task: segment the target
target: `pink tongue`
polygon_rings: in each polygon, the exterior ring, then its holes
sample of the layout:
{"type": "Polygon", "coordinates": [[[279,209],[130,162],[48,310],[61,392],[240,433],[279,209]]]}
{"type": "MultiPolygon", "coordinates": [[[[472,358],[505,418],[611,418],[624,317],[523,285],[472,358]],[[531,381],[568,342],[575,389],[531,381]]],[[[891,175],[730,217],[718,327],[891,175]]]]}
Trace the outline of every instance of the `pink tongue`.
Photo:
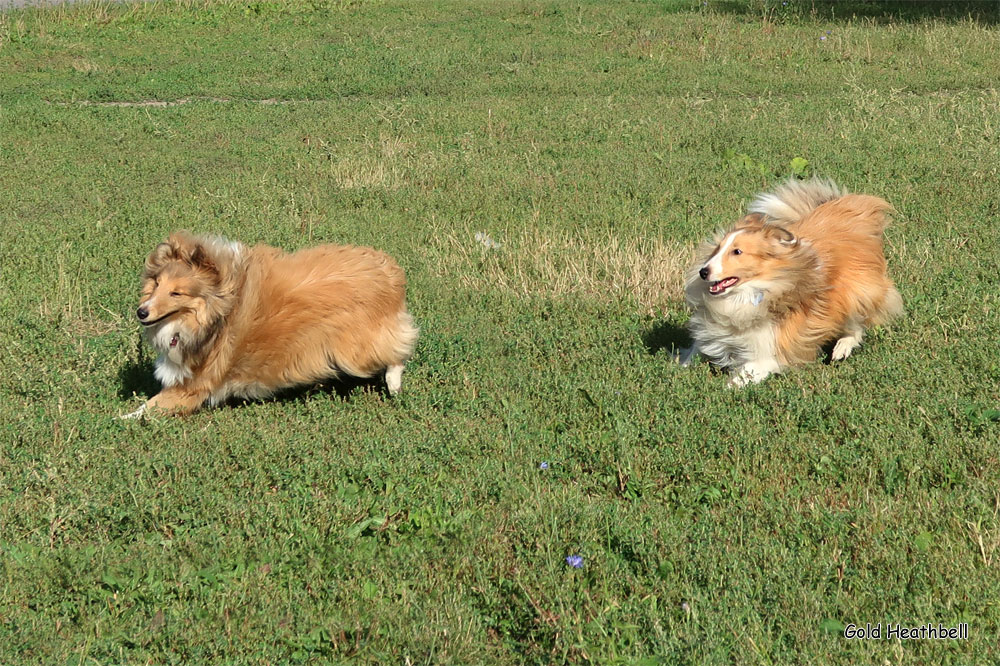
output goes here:
{"type": "Polygon", "coordinates": [[[714,294],[721,293],[734,284],[738,281],[736,278],[730,277],[731,278],[726,278],[716,283],[709,286],[710,292],[714,294]]]}
{"type": "Polygon", "coordinates": [[[178,344],[179,338],[176,334],[171,339],[169,345],[170,343],[170,347],[174,347],[178,344]]]}

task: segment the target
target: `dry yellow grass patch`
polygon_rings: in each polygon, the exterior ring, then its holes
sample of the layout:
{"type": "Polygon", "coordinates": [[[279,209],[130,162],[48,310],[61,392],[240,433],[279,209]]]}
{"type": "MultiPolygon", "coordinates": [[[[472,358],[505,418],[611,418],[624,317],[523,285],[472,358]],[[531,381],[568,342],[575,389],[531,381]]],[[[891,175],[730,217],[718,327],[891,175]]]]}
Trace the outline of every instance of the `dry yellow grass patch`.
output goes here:
{"type": "Polygon", "coordinates": [[[683,275],[693,256],[693,248],[655,238],[620,238],[611,233],[561,232],[528,229],[492,237],[501,247],[491,248],[476,238],[476,231],[438,235],[442,241],[437,249],[444,257],[435,257],[441,275],[456,278],[463,286],[476,289],[498,289],[521,295],[580,296],[602,301],[629,301],[652,313],[683,298],[683,275]]]}
{"type": "Polygon", "coordinates": [[[335,183],[343,189],[378,188],[390,190],[396,190],[401,184],[402,180],[398,170],[379,161],[371,162],[352,160],[341,160],[333,164],[332,170],[335,183]]]}
{"type": "Polygon", "coordinates": [[[379,188],[394,190],[404,185],[406,181],[404,173],[411,155],[412,147],[400,138],[382,135],[378,140],[367,142],[359,155],[336,158],[332,164],[332,173],[334,181],[342,189],[379,188]]]}
{"type": "Polygon", "coordinates": [[[98,71],[99,69],[98,65],[92,61],[81,57],[76,57],[71,61],[71,66],[74,71],[84,74],[90,74],[98,71]]]}
{"type": "Polygon", "coordinates": [[[86,338],[99,336],[120,328],[126,319],[119,313],[113,312],[102,306],[98,305],[110,318],[95,313],[90,293],[91,286],[80,274],[80,261],[74,259],[65,247],[55,255],[56,276],[49,284],[49,288],[43,291],[37,305],[37,311],[40,317],[47,320],[57,320],[68,338],[81,345],[86,338]]]}

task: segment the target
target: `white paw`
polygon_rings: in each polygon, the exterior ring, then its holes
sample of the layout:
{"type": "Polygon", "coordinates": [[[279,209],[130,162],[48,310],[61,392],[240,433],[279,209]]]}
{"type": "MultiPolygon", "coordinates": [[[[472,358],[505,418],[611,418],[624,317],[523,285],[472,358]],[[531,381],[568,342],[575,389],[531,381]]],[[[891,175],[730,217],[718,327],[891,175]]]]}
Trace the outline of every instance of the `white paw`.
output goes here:
{"type": "Polygon", "coordinates": [[[846,336],[837,340],[832,353],[832,360],[837,361],[848,358],[856,347],[860,344],[860,339],[852,336],[846,336]]]}
{"type": "Polygon", "coordinates": [[[401,389],[401,377],[404,369],[404,365],[393,365],[386,370],[385,377],[386,384],[389,394],[393,396],[397,395],[401,389]]]}
{"type": "Polygon", "coordinates": [[[122,420],[133,420],[142,418],[146,411],[146,405],[144,402],[138,409],[133,412],[127,414],[121,415],[120,414],[118,418],[122,420]]]}
{"type": "Polygon", "coordinates": [[[728,385],[734,388],[742,388],[750,384],[760,381],[759,379],[754,379],[754,376],[750,373],[742,370],[731,375],[728,385]]]}
{"type": "Polygon", "coordinates": [[[760,383],[772,374],[779,371],[778,365],[773,363],[761,364],[752,363],[745,365],[731,376],[729,383],[731,387],[741,388],[751,384],[760,383]]]}

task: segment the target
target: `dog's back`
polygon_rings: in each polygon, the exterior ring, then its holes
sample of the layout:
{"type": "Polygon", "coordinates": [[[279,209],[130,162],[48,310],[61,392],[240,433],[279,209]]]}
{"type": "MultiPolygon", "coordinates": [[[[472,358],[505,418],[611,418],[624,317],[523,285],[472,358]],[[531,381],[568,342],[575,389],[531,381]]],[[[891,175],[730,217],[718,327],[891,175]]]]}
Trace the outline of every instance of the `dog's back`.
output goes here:
{"type": "Polygon", "coordinates": [[[326,245],[287,254],[266,246],[255,247],[249,252],[245,285],[241,295],[246,311],[232,320],[230,333],[239,341],[235,350],[238,363],[231,372],[231,381],[283,385],[303,384],[329,377],[334,369],[358,377],[368,377],[391,366],[403,364],[411,354],[418,333],[405,307],[405,276],[393,258],[370,248],[326,245]]]}
{"type": "Polygon", "coordinates": [[[791,226],[800,237],[813,244],[824,267],[832,310],[840,314],[845,322],[852,319],[866,327],[884,322],[902,311],[902,301],[886,272],[887,266],[883,245],[883,233],[889,223],[888,213],[892,208],[885,200],[873,196],[850,194],[821,205],[795,225],[791,226]]]}

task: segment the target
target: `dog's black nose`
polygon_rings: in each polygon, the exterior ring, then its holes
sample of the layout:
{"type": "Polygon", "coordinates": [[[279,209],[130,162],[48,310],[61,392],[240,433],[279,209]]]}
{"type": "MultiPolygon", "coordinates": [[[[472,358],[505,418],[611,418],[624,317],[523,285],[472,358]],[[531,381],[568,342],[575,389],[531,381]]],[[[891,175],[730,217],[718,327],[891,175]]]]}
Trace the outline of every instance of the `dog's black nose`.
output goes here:
{"type": "Polygon", "coordinates": [[[148,309],[141,307],[139,307],[136,313],[137,316],[140,321],[145,320],[149,314],[148,309]]]}
{"type": "Polygon", "coordinates": [[[702,268],[699,271],[699,275],[701,279],[706,280],[708,279],[709,271],[708,267],[707,266],[702,268]]]}

